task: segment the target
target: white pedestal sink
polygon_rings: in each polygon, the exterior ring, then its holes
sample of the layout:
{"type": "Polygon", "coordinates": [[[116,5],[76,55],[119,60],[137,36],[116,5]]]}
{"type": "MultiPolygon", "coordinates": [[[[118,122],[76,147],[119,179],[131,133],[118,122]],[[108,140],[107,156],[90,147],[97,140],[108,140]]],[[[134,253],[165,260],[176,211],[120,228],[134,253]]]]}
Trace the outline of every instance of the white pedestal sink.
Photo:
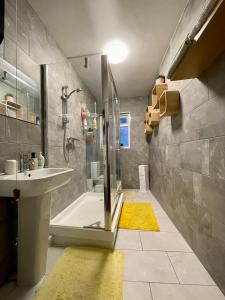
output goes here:
{"type": "Polygon", "coordinates": [[[30,171],[25,175],[22,172],[15,175],[0,175],[0,197],[12,197],[14,188],[20,189],[20,198],[18,204],[18,285],[34,285],[39,282],[45,273],[47,256],[49,230],[50,214],[50,204],[51,196],[50,192],[68,183],[72,177],[73,169],[65,168],[47,168],[30,171]]]}

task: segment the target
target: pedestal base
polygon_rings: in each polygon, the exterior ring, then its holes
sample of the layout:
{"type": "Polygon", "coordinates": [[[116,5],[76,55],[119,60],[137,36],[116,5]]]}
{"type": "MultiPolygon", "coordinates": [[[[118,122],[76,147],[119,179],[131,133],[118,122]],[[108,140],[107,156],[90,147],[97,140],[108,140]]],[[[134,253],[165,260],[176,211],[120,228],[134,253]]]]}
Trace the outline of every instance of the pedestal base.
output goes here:
{"type": "Polygon", "coordinates": [[[48,193],[37,197],[27,198],[20,198],[18,205],[18,286],[32,286],[38,283],[44,275],[46,270],[46,266],[48,245],[49,228],[50,216],[50,201],[51,197],[50,193],[48,193]]]}

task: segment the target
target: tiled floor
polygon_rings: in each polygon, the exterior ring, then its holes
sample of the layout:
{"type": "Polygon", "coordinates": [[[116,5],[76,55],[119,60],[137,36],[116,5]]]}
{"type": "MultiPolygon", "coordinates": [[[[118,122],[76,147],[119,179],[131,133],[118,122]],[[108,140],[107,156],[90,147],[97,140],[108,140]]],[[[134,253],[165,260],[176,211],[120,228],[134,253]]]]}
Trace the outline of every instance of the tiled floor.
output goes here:
{"type": "MultiPolygon", "coordinates": [[[[116,243],[115,248],[124,252],[125,261],[124,272],[124,300],[225,300],[225,298],[183,238],[154,197],[150,192],[146,193],[135,191],[135,193],[130,194],[131,198],[125,198],[125,201],[149,201],[153,207],[161,230],[160,232],[125,230],[119,230],[116,243]]],[[[17,289],[12,283],[0,289],[0,299],[9,300],[31,300],[34,293],[37,288],[29,289],[17,289]]],[[[48,273],[63,250],[63,248],[49,248],[47,268],[48,273]]]]}
{"type": "Polygon", "coordinates": [[[221,292],[176,228],[154,197],[151,192],[143,193],[137,191],[128,198],[125,197],[125,201],[130,201],[151,202],[160,227],[160,232],[123,230],[119,230],[116,247],[124,252],[125,258],[124,287],[124,300],[225,300],[225,298],[221,292]]]}

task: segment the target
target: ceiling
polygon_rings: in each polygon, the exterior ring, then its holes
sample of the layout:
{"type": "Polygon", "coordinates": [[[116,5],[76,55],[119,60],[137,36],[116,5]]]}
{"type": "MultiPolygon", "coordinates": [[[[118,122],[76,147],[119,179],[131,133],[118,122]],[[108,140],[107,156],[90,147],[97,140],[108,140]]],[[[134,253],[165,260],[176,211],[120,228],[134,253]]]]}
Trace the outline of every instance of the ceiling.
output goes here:
{"type": "MultiPolygon", "coordinates": [[[[111,66],[114,78],[118,91],[120,97],[125,97],[146,96],[154,80],[158,73],[160,63],[168,45],[170,39],[185,7],[189,0],[76,0],[28,0],[38,14],[67,57],[87,54],[91,53],[102,52],[105,44],[113,40],[120,40],[127,44],[129,51],[129,56],[125,61],[119,64],[111,66]]],[[[79,74],[95,96],[99,96],[101,91],[100,86],[100,59],[93,56],[89,58],[90,66],[88,70],[83,68],[83,59],[71,60],[79,74]]]]}

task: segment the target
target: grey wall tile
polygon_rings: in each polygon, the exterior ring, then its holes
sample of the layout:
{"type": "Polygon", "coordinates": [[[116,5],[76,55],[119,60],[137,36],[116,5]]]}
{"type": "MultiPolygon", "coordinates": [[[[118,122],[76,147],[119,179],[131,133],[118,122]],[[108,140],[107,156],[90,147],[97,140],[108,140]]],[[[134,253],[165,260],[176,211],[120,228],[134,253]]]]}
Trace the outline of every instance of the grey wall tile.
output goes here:
{"type": "Polygon", "coordinates": [[[183,143],[180,146],[181,166],[182,168],[187,169],[191,171],[200,173],[205,174],[209,174],[209,141],[207,140],[196,140],[198,141],[194,141],[183,143]]]}
{"type": "Polygon", "coordinates": [[[225,180],[218,179],[206,176],[202,176],[202,200],[207,207],[208,209],[211,213],[218,221],[223,222],[224,222],[225,208],[225,203],[224,199],[225,191],[225,180]]]}
{"type": "MultiPolygon", "coordinates": [[[[180,94],[180,98],[183,111],[186,114],[205,102],[208,101],[208,84],[207,86],[208,80],[207,73],[204,73],[200,78],[196,78],[191,81],[186,87],[181,90],[180,94]]],[[[175,89],[175,84],[174,87],[175,89]]]]}
{"type": "Polygon", "coordinates": [[[35,80],[37,84],[40,83],[40,65],[33,61],[30,56],[25,53],[22,49],[18,48],[17,49],[17,66],[19,70],[20,70],[28,76],[35,80]]]}
{"type": "Polygon", "coordinates": [[[0,116],[0,141],[4,140],[5,138],[5,118],[6,120],[5,116],[1,115],[0,116]]]}
{"type": "Polygon", "coordinates": [[[10,1],[5,1],[5,35],[9,38],[14,41],[16,41],[17,38],[16,33],[16,24],[17,20],[16,7],[9,2],[10,1]]]}
{"type": "Polygon", "coordinates": [[[221,55],[209,70],[208,73],[209,94],[209,98],[218,97],[216,96],[220,95],[222,89],[224,89],[225,83],[224,75],[225,69],[225,53],[221,55]]]}
{"type": "Polygon", "coordinates": [[[225,179],[225,137],[217,137],[219,138],[210,139],[209,148],[209,168],[210,176],[215,177],[222,179],[225,179]]]}
{"type": "Polygon", "coordinates": [[[19,133],[19,124],[17,119],[11,118],[7,118],[6,116],[6,138],[8,141],[9,142],[13,142],[17,143],[18,139],[20,138],[19,133]]]}
{"type": "Polygon", "coordinates": [[[5,60],[11,64],[15,66],[16,66],[17,58],[17,50],[16,43],[10,39],[6,36],[4,39],[4,47],[3,56],[4,60],[5,60]]]}
{"type": "Polygon", "coordinates": [[[24,19],[17,18],[17,34],[18,46],[25,51],[28,55],[29,53],[29,46],[30,48],[29,41],[29,28],[27,24],[22,20],[24,19]]]}
{"type": "Polygon", "coordinates": [[[193,199],[194,203],[195,203],[200,206],[202,203],[202,174],[197,173],[193,173],[193,199]]]}
{"type": "Polygon", "coordinates": [[[8,159],[18,159],[18,144],[14,143],[12,143],[0,142],[0,154],[1,152],[0,159],[0,172],[4,172],[5,161],[8,159]]]}
{"type": "Polygon", "coordinates": [[[166,151],[166,155],[164,155],[162,151],[160,151],[161,157],[161,161],[163,161],[163,155],[166,159],[166,164],[174,168],[180,168],[181,166],[181,160],[180,145],[166,145],[165,147],[166,151]]]}

